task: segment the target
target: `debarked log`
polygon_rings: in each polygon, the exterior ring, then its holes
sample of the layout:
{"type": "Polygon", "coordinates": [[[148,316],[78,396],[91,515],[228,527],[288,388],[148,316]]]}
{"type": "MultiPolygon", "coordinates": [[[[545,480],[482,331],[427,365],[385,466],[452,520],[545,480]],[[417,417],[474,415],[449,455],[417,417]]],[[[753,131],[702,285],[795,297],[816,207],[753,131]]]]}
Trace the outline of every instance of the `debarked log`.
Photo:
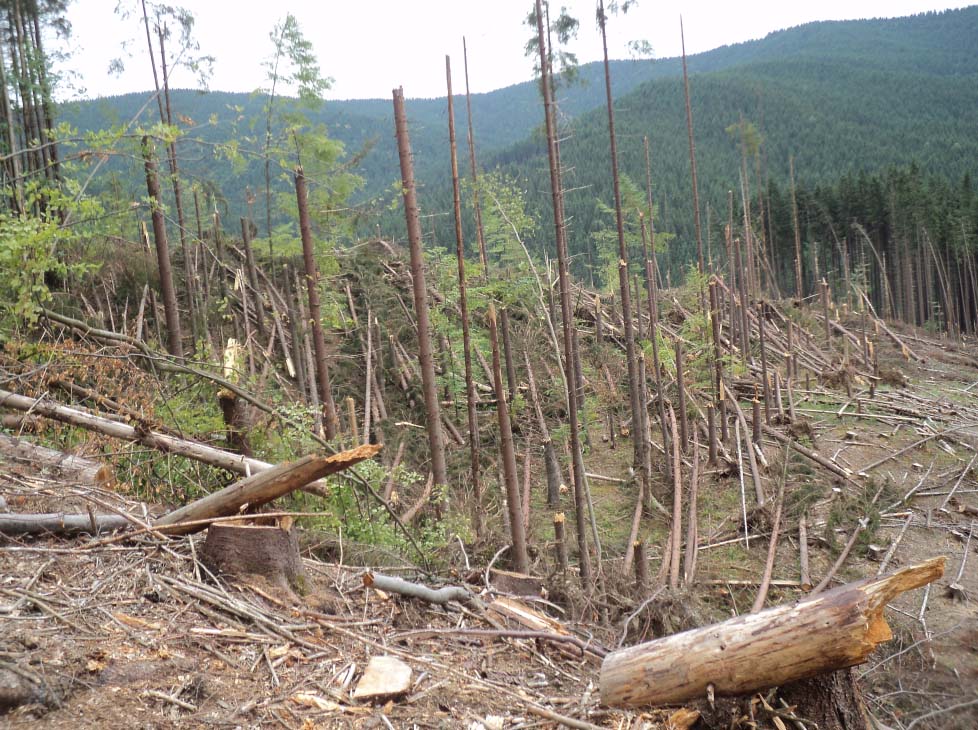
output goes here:
{"type": "Polygon", "coordinates": [[[878,644],[893,638],[883,614],[886,604],[902,593],[925,585],[943,576],[945,557],[938,557],[884,576],[865,579],[801,600],[613,652],[604,659],[600,674],[601,702],[607,706],[628,707],[674,704],[705,696],[711,684],[716,695],[742,695],[863,663],[878,644]]]}

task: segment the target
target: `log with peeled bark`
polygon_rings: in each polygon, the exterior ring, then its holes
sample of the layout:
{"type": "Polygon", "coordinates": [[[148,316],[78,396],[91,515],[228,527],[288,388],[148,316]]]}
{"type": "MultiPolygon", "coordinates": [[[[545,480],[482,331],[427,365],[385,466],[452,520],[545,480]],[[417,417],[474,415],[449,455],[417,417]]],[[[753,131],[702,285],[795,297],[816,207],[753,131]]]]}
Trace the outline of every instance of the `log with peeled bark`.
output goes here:
{"type": "Polygon", "coordinates": [[[352,466],[375,455],[380,451],[382,445],[366,444],[354,449],[330,456],[309,455],[293,462],[278,465],[253,475],[167,514],[154,524],[157,531],[166,534],[189,534],[207,527],[199,521],[236,514],[242,507],[254,508],[301,488],[314,481],[352,466]],[[190,525],[178,525],[186,522],[197,523],[190,525]]]}
{"type": "Polygon", "coordinates": [[[74,455],[37,445],[26,439],[0,434],[0,461],[8,460],[14,463],[31,466],[38,469],[48,470],[60,477],[87,485],[101,486],[113,480],[111,470],[105,465],[84,457],[74,455]]]}
{"type": "Polygon", "coordinates": [[[943,576],[945,557],[938,557],[881,577],[869,578],[790,603],[613,652],[604,659],[600,674],[601,701],[604,705],[623,707],[675,704],[707,695],[709,687],[717,695],[742,695],[864,663],[876,645],[893,637],[883,614],[886,604],[902,593],[925,585],[943,576]]]}

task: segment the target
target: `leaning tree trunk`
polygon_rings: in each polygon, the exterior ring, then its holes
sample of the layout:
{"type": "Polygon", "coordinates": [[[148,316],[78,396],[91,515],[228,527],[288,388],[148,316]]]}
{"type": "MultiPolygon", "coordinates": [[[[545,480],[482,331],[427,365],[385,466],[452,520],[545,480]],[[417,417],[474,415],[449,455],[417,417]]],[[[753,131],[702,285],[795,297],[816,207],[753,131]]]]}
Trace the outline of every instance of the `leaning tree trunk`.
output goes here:
{"type": "Polygon", "coordinates": [[[467,51],[464,36],[463,39],[463,51],[466,89],[467,133],[470,167],[473,191],[473,201],[478,241],[480,259],[483,269],[483,277],[488,277],[488,263],[484,235],[481,210],[473,126],[468,74],[467,51]]]}
{"type": "Polygon", "coordinates": [[[697,245],[698,269],[699,273],[703,274],[705,270],[699,205],[697,171],[695,151],[695,141],[693,129],[693,121],[691,107],[682,20],[680,18],[681,26],[682,56],[682,64],[688,139],[691,172],[692,190],[694,209],[694,221],[697,245]]]}
{"type": "Polygon", "coordinates": [[[142,140],[143,153],[148,193],[152,210],[152,220],[166,321],[169,353],[177,357],[183,357],[181,326],[172,273],[166,232],[162,209],[162,205],[153,145],[147,135],[142,140]]]}
{"type": "MultiPolygon", "coordinates": [[[[195,347],[199,338],[198,327],[198,317],[196,312],[194,278],[186,239],[186,230],[182,194],[177,159],[175,138],[168,143],[168,165],[174,197],[181,250],[184,260],[185,290],[186,290],[191,327],[195,347]]],[[[165,101],[165,118],[160,117],[162,123],[173,126],[173,118],[170,94],[169,79],[164,40],[166,33],[165,27],[158,27],[161,68],[163,84],[163,97],[165,101]]]]}
{"type": "Polygon", "coordinates": [[[422,377],[422,387],[427,417],[427,430],[435,487],[448,484],[447,476],[444,442],[441,430],[440,413],[432,350],[426,285],[425,281],[420,218],[415,187],[411,149],[404,106],[403,90],[399,88],[393,91],[393,97],[396,131],[402,177],[403,196],[410,248],[410,257],[419,350],[419,361],[422,377]]]}

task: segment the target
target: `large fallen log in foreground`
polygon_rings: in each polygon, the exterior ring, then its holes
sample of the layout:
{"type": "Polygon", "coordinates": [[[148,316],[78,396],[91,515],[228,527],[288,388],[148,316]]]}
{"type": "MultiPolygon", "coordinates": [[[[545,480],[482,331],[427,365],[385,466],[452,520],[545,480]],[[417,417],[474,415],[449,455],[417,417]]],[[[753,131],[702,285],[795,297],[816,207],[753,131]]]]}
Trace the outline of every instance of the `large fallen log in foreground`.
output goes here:
{"type": "MultiPolygon", "coordinates": [[[[127,424],[101,417],[83,410],[61,405],[46,399],[36,399],[0,389],[0,406],[31,413],[109,436],[139,443],[150,448],[182,456],[246,476],[272,468],[273,464],[192,441],[150,430],[141,430],[127,424]]],[[[327,495],[325,482],[315,481],[303,487],[304,491],[321,496],[327,495]]]]}
{"type": "Polygon", "coordinates": [[[628,707],[674,704],[705,696],[711,684],[716,695],[742,695],[863,663],[878,644],[893,637],[883,614],[886,604],[902,593],[925,585],[943,576],[945,557],[938,557],[882,577],[864,579],[802,600],[613,652],[604,659],[600,674],[601,702],[607,706],[628,707]]]}

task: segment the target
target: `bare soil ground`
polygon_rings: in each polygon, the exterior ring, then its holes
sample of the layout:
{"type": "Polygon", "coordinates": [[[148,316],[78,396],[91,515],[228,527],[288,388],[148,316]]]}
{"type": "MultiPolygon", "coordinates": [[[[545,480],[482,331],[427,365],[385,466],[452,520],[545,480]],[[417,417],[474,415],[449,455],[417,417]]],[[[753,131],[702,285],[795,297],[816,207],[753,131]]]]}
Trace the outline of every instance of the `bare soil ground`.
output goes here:
{"type": "MultiPolygon", "coordinates": [[[[213,581],[197,561],[202,536],[168,540],[143,535],[122,541],[102,537],[7,539],[0,543],[0,702],[9,686],[31,687],[35,697],[0,717],[0,727],[227,728],[490,728],[555,727],[554,713],[594,726],[614,728],[668,727],[669,710],[629,713],[603,709],[597,702],[598,659],[569,645],[464,635],[463,629],[487,627],[478,610],[455,605],[439,607],[363,588],[362,568],[304,558],[310,585],[302,597],[263,583],[213,581]],[[409,692],[380,704],[357,703],[350,696],[370,656],[398,655],[414,669],[409,692]]],[[[906,362],[892,345],[881,347],[881,369],[904,374],[908,387],[882,386],[871,399],[864,383],[852,383],[851,390],[818,386],[796,396],[796,406],[811,422],[818,451],[854,474],[922,438],[928,441],[858,475],[863,492],[792,456],[789,490],[808,511],[813,580],[823,577],[863,516],[873,516],[836,578],[837,583],[875,574],[887,549],[901,535],[888,569],[946,554],[947,575],[928,590],[903,595],[886,613],[896,637],[856,671],[873,715],[888,728],[978,728],[978,675],[978,535],[968,539],[978,514],[978,480],[973,458],[978,447],[978,368],[975,345],[954,346],[907,332],[907,341],[926,362],[906,362]]],[[[643,598],[632,595],[631,580],[617,574],[635,497],[631,486],[591,480],[606,556],[611,608],[603,611],[576,594],[573,585],[550,584],[552,602],[522,598],[523,605],[555,619],[574,635],[612,648],[749,611],[763,567],[770,525],[752,521],[748,547],[743,537],[738,478],[708,471],[700,488],[700,553],[696,582],[677,595],[664,594],[624,624],[643,598]]],[[[12,512],[83,511],[94,503],[139,515],[137,502],[119,491],[77,487],[16,466],[0,465],[0,492],[12,512]]],[[[788,510],[779,549],[769,606],[799,597],[797,511],[788,510]]],[[[588,470],[625,479],[632,445],[624,438],[613,451],[594,428],[588,470]]],[[[782,448],[772,441],[763,445],[770,464],[763,481],[772,495],[781,472],[782,448]]],[[[551,551],[548,526],[534,526],[539,574],[548,576],[551,551]]],[[[643,527],[655,570],[665,527],[652,518],[643,527]]],[[[443,582],[460,583],[468,573],[460,550],[441,574],[443,582]]],[[[438,584],[408,564],[383,570],[438,584]]],[[[480,576],[471,588],[492,600],[480,576]]],[[[534,480],[534,505],[545,487],[534,480]]]]}

